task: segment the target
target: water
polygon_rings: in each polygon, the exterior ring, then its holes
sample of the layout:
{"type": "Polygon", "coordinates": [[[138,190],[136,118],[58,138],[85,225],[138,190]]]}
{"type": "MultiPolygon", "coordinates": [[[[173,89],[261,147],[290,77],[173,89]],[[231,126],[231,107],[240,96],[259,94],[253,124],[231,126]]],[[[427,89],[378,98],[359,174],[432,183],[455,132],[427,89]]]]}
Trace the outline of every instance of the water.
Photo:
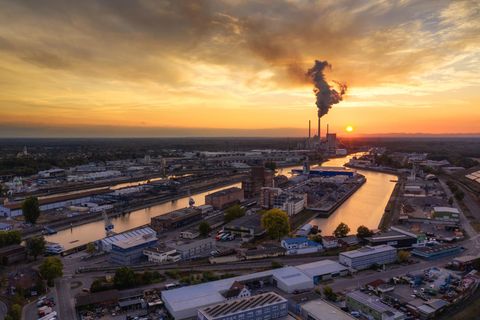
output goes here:
{"type": "MultiPolygon", "coordinates": [[[[324,235],[331,235],[338,224],[343,221],[351,228],[351,232],[356,233],[357,226],[364,225],[373,229],[377,228],[395,184],[389,180],[397,179],[394,175],[358,170],[358,172],[366,176],[367,182],[354,194],[347,200],[327,219],[314,218],[310,223],[318,225],[324,235]]],[[[188,206],[188,196],[178,200],[157,205],[144,209],[136,210],[111,220],[115,226],[114,231],[118,233],[124,231],[150,223],[150,218],[178,209],[188,206]]],[[[54,235],[47,236],[45,240],[60,243],[67,249],[91,242],[105,237],[104,221],[100,220],[60,231],[54,235]]],[[[241,186],[237,183],[220,188],[192,195],[196,205],[204,205],[205,195],[234,186],[241,186]]],[[[330,160],[324,163],[323,166],[341,166],[349,160],[350,156],[330,160]]],[[[301,168],[301,166],[293,166],[287,168],[279,169],[278,173],[290,177],[292,168],[301,168]]],[[[123,183],[123,187],[133,185],[140,182],[136,182],[129,185],[123,183]]]]}
{"type": "MultiPolygon", "coordinates": [[[[340,222],[344,222],[350,227],[351,233],[355,234],[358,227],[363,225],[371,229],[377,229],[391,194],[395,186],[395,182],[391,182],[391,180],[397,180],[396,176],[389,174],[360,170],[356,171],[366,177],[367,181],[328,218],[315,218],[310,223],[319,227],[322,231],[321,235],[331,235],[340,222]]],[[[324,166],[341,166],[347,162],[353,156],[332,159],[322,164],[324,166]]]]}
{"type": "MultiPolygon", "coordinates": [[[[132,229],[150,223],[151,218],[160,215],[179,209],[184,208],[188,206],[189,197],[184,197],[172,202],[168,202],[143,209],[136,210],[129,213],[112,219],[112,222],[115,226],[114,231],[117,233],[132,229]]],[[[60,243],[67,249],[79,246],[105,237],[104,221],[100,220],[60,231],[57,234],[46,236],[46,241],[60,243]]],[[[241,183],[237,183],[231,185],[192,195],[196,205],[201,205],[205,203],[205,195],[234,186],[240,187],[241,183]]]]}

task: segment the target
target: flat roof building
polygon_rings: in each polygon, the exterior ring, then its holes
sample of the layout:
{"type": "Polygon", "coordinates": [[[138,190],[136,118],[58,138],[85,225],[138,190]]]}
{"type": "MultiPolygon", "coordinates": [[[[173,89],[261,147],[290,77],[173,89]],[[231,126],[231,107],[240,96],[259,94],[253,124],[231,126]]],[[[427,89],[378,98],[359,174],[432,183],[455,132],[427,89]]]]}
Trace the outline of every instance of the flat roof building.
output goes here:
{"type": "Polygon", "coordinates": [[[339,256],[339,262],[344,265],[357,270],[361,270],[366,269],[376,264],[380,265],[394,263],[397,259],[397,249],[391,246],[387,245],[380,245],[378,246],[366,246],[359,249],[340,253],[339,256]]]}
{"type": "Polygon", "coordinates": [[[429,260],[431,260],[457,254],[461,252],[461,248],[459,246],[451,244],[439,244],[439,245],[420,247],[415,248],[412,250],[412,254],[419,257],[429,260]]]}
{"type": "Polygon", "coordinates": [[[307,264],[293,267],[292,266],[264,271],[206,283],[170,290],[162,291],[162,300],[170,314],[177,320],[191,318],[197,316],[197,310],[208,306],[226,301],[223,293],[229,290],[234,282],[238,282],[244,284],[248,287],[250,283],[261,281],[266,284],[270,284],[287,293],[292,293],[296,291],[309,290],[313,289],[314,285],[312,275],[326,273],[321,269],[328,266],[328,264],[322,265],[307,264]],[[315,266],[319,270],[314,272],[315,266]]]}
{"type": "Polygon", "coordinates": [[[145,257],[143,251],[145,249],[156,245],[158,241],[157,237],[153,234],[145,234],[130,238],[121,240],[116,242],[112,245],[112,249],[110,253],[110,262],[121,265],[131,265],[139,262],[145,257]]]}
{"type": "Polygon", "coordinates": [[[97,243],[99,250],[109,252],[112,250],[112,245],[132,239],[138,238],[139,236],[152,235],[156,236],[156,232],[152,228],[148,227],[143,227],[145,228],[140,228],[107,237],[97,241],[97,243]]]}
{"type": "Polygon", "coordinates": [[[244,200],[244,190],[237,187],[232,187],[212,193],[205,196],[205,203],[212,206],[216,209],[223,209],[229,206],[234,204],[239,203],[244,200]]]}
{"type": "Polygon", "coordinates": [[[391,320],[402,320],[406,318],[405,314],[381,302],[379,297],[375,296],[370,296],[359,291],[354,291],[346,294],[346,302],[347,306],[350,310],[357,311],[361,312],[369,316],[375,320],[382,320],[386,319],[391,320]]]}
{"type": "Polygon", "coordinates": [[[318,284],[321,281],[326,280],[340,276],[346,276],[349,272],[348,268],[334,261],[330,260],[322,260],[314,262],[303,264],[296,267],[300,270],[312,280],[314,284],[318,284]]]}
{"type": "Polygon", "coordinates": [[[357,319],[352,316],[338,308],[325,301],[321,299],[316,299],[318,300],[313,300],[306,303],[301,306],[301,310],[300,312],[303,318],[303,319],[316,320],[352,320],[357,319]]]}
{"type": "Polygon", "coordinates": [[[288,316],[287,300],[284,298],[273,292],[266,293],[244,298],[234,300],[206,307],[198,310],[198,320],[241,320],[246,319],[253,320],[276,319],[288,316]]]}
{"type": "Polygon", "coordinates": [[[158,216],[151,218],[151,227],[157,232],[161,232],[164,230],[169,230],[181,227],[192,223],[198,221],[202,219],[202,211],[194,207],[189,207],[177,210],[158,216]]]}

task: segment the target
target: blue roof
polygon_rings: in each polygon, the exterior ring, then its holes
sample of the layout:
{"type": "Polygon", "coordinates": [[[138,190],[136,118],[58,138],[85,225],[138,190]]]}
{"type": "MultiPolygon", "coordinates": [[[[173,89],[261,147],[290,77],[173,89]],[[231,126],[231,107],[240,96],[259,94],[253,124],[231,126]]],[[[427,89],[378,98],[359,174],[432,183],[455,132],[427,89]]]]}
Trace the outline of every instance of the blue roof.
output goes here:
{"type": "Polygon", "coordinates": [[[284,243],[290,244],[288,245],[295,244],[301,244],[309,241],[307,237],[298,237],[294,238],[287,238],[282,240],[286,242],[284,243]]]}

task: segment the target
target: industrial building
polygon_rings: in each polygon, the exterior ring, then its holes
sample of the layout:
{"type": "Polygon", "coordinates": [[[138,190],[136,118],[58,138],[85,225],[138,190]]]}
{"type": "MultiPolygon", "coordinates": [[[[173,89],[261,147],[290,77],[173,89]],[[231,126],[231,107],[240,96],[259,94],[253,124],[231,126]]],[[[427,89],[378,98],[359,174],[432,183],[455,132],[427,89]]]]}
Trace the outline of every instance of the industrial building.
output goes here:
{"type": "MultiPolygon", "coordinates": [[[[344,167],[333,167],[321,166],[323,167],[318,167],[313,169],[309,169],[308,173],[310,176],[317,177],[328,177],[341,176],[352,177],[356,174],[355,171],[344,167]]],[[[304,174],[304,169],[294,169],[293,168],[292,173],[297,174],[304,174]]]]}
{"type": "Polygon", "coordinates": [[[170,262],[176,262],[180,260],[181,260],[181,256],[175,249],[167,248],[163,250],[157,247],[151,247],[144,250],[143,249],[143,253],[147,258],[149,262],[158,264],[170,262]]]}
{"type": "Polygon", "coordinates": [[[120,242],[124,242],[129,240],[138,238],[140,236],[156,235],[156,232],[152,228],[148,227],[144,227],[142,228],[136,229],[118,234],[101,239],[96,242],[97,248],[101,251],[110,252],[112,249],[112,245],[120,242]]]}
{"type": "Polygon", "coordinates": [[[244,200],[244,191],[237,187],[232,187],[212,193],[205,196],[205,201],[206,205],[210,205],[214,208],[219,210],[235,204],[239,203],[244,200]]]}
{"type": "Polygon", "coordinates": [[[176,245],[175,247],[178,254],[180,254],[182,260],[187,260],[199,257],[206,256],[210,255],[210,252],[216,248],[215,241],[211,238],[206,238],[204,239],[198,240],[176,245]]]}
{"type": "Polygon", "coordinates": [[[158,240],[156,236],[152,234],[147,234],[145,235],[141,235],[127,239],[117,241],[112,244],[112,248],[110,254],[110,262],[121,265],[132,265],[139,262],[143,260],[144,256],[144,249],[157,245],[158,240]]]}
{"type": "Polygon", "coordinates": [[[340,253],[339,256],[339,262],[344,265],[357,270],[361,270],[366,269],[376,264],[380,265],[394,263],[397,259],[397,249],[391,246],[387,245],[380,245],[378,246],[366,246],[359,249],[340,253]]]}
{"type": "Polygon", "coordinates": [[[278,208],[285,211],[289,216],[293,216],[297,214],[303,210],[307,205],[307,193],[296,193],[285,191],[279,188],[263,187],[261,190],[260,199],[259,203],[262,208],[269,209],[274,208],[278,208]]]}
{"type": "Polygon", "coordinates": [[[398,249],[403,248],[409,248],[413,245],[417,243],[417,237],[412,236],[395,230],[389,230],[391,231],[375,234],[370,237],[366,237],[365,239],[370,246],[385,245],[389,245],[394,247],[398,249]]]}
{"type": "Polygon", "coordinates": [[[170,230],[178,228],[192,223],[198,221],[202,219],[202,212],[200,209],[193,207],[189,207],[169,212],[169,213],[151,218],[151,227],[158,233],[159,233],[165,230],[170,230]]]}
{"type": "Polygon", "coordinates": [[[406,319],[406,315],[403,313],[381,302],[379,297],[375,296],[371,296],[366,294],[359,291],[354,291],[346,294],[346,301],[347,307],[351,310],[357,311],[370,317],[375,320],[401,320],[406,319]]]}
{"type": "Polygon", "coordinates": [[[300,270],[311,279],[312,279],[315,285],[319,283],[324,280],[327,280],[341,276],[345,276],[349,274],[349,269],[346,267],[334,261],[330,260],[322,260],[314,262],[303,264],[296,267],[300,270]]]}
{"type": "Polygon", "coordinates": [[[242,320],[246,319],[253,320],[276,319],[288,316],[287,300],[277,294],[272,292],[266,293],[234,300],[206,307],[198,310],[198,320],[242,320]]]}
{"type": "Polygon", "coordinates": [[[240,236],[243,238],[252,238],[260,236],[264,234],[265,230],[261,226],[261,214],[252,214],[250,215],[246,215],[237,219],[236,219],[229,223],[224,226],[224,230],[230,232],[235,235],[240,236]]]}
{"type": "Polygon", "coordinates": [[[442,258],[448,256],[457,254],[461,252],[461,248],[459,246],[451,244],[439,244],[437,245],[431,246],[417,247],[412,250],[412,255],[413,255],[429,260],[437,259],[442,258]]]}
{"type": "Polygon", "coordinates": [[[300,313],[303,319],[316,320],[352,320],[357,319],[352,316],[336,307],[325,301],[321,299],[317,299],[304,303],[300,308],[300,313]]]}
{"type": "Polygon", "coordinates": [[[197,316],[197,310],[215,304],[224,303],[227,299],[223,294],[231,288],[233,283],[238,282],[248,286],[253,283],[261,281],[266,286],[273,286],[286,293],[292,293],[298,291],[314,289],[314,279],[319,277],[324,278],[330,273],[337,273],[346,268],[332,261],[324,260],[309,264],[297,266],[292,266],[275,269],[239,276],[232,278],[219,280],[171,290],[162,291],[162,300],[170,314],[177,320],[191,318],[197,316]]]}

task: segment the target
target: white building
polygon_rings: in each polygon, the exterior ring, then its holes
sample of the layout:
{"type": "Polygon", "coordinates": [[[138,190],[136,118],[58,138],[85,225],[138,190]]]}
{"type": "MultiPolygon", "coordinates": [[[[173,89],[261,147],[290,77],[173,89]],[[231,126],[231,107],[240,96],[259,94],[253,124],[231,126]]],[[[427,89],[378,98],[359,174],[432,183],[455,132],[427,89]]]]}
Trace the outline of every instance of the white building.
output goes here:
{"type": "Polygon", "coordinates": [[[300,312],[303,319],[318,320],[352,320],[357,319],[349,314],[321,299],[316,299],[318,300],[313,300],[301,305],[300,312]]]}
{"type": "Polygon", "coordinates": [[[176,249],[172,249],[160,250],[160,249],[156,247],[151,247],[153,248],[148,248],[143,251],[143,254],[147,256],[149,262],[154,263],[162,264],[163,263],[172,262],[176,262],[181,260],[181,255],[177,253],[176,249]]]}
{"type": "Polygon", "coordinates": [[[100,251],[110,252],[112,249],[112,244],[120,243],[126,241],[130,239],[135,239],[139,237],[139,236],[143,236],[147,237],[150,235],[156,236],[156,232],[148,226],[143,228],[137,229],[118,234],[98,240],[98,247],[100,251]]]}
{"type": "Polygon", "coordinates": [[[359,249],[340,253],[339,256],[339,262],[344,265],[354,269],[359,270],[366,269],[376,264],[380,265],[394,263],[397,259],[397,249],[391,246],[387,245],[380,245],[378,246],[366,246],[359,249]]]}

